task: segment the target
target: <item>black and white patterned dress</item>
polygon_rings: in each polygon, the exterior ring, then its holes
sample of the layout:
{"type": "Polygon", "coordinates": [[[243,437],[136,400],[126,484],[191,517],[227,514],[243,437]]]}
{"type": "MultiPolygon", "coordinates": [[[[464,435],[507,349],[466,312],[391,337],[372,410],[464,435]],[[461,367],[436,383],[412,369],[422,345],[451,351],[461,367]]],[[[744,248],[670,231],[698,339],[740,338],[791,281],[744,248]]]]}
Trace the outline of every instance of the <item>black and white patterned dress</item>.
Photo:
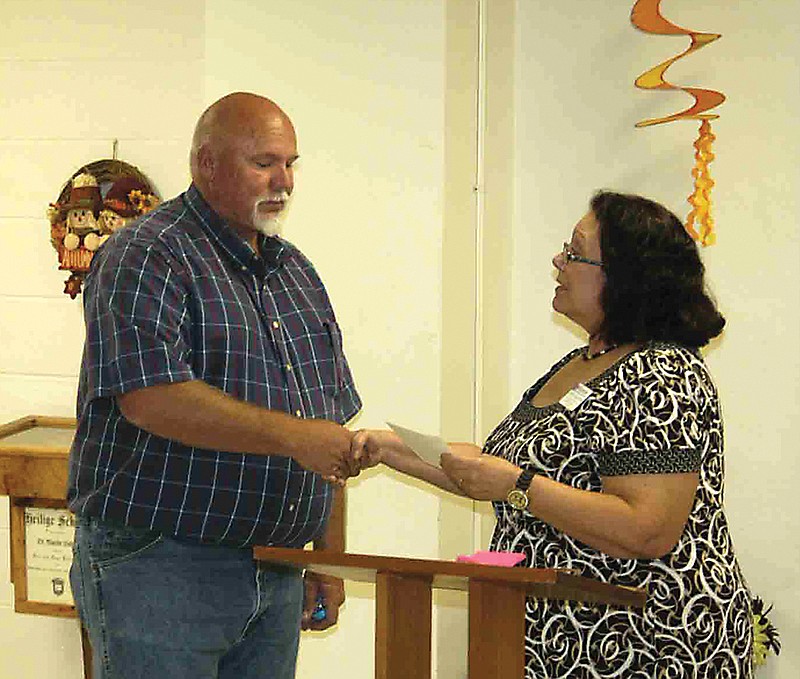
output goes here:
{"type": "Polygon", "coordinates": [[[532,406],[530,400],[549,378],[581,350],[570,352],[526,392],[517,407],[491,432],[483,451],[504,458],[521,467],[531,466],[550,478],[582,490],[601,492],[601,476],[699,471],[699,482],[690,516],[677,545],[668,555],[657,559],[615,559],[580,542],[526,512],[515,511],[506,502],[494,502],[497,523],[491,542],[492,550],[525,552],[528,567],[577,569],[582,575],[614,584],[647,588],[648,596],[645,611],[528,599],[526,607],[526,679],[585,678],[731,679],[751,677],[752,631],[750,593],[738,566],[723,509],[723,432],[716,389],[699,353],[674,345],[654,342],[628,355],[586,383],[593,393],[572,411],[559,403],[543,407],[532,406]]]}

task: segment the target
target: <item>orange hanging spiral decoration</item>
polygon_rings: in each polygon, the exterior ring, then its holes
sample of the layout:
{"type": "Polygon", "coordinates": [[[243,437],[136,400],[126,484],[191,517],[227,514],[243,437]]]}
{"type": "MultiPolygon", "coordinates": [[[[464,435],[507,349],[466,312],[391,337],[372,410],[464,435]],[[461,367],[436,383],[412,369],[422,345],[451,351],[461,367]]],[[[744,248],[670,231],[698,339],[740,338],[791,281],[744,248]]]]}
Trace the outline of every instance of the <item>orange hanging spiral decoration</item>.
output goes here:
{"type": "Polygon", "coordinates": [[[694,144],[696,165],[691,174],[695,177],[694,190],[688,201],[693,207],[687,219],[686,228],[691,237],[705,246],[715,243],[714,224],[710,209],[711,205],[710,191],[714,184],[707,165],[715,158],[710,145],[716,137],[712,134],[709,121],[720,117],[716,114],[706,112],[725,101],[725,96],[718,91],[691,87],[679,87],[665,80],[664,75],[668,68],[676,61],[720,38],[720,34],[695,32],[678,26],[666,20],[660,13],[660,0],[637,0],[631,12],[631,21],[635,27],[645,32],[660,35],[688,35],[691,40],[690,46],[683,52],[663,62],[640,75],[635,82],[636,87],[649,90],[681,90],[693,97],[694,103],[687,109],[665,117],[643,120],[636,123],[636,127],[645,127],[677,120],[701,120],[699,136],[694,144]],[[700,230],[695,228],[696,221],[700,230]]]}
{"type": "Polygon", "coordinates": [[[710,175],[708,164],[715,158],[710,146],[715,139],[708,120],[701,121],[699,137],[694,143],[696,164],[692,172],[694,179],[694,191],[687,201],[692,205],[685,227],[690,236],[704,246],[713,245],[716,241],[716,236],[714,232],[714,222],[711,212],[711,203],[710,192],[715,183],[710,175]],[[699,233],[695,226],[695,220],[699,226],[699,233]]]}

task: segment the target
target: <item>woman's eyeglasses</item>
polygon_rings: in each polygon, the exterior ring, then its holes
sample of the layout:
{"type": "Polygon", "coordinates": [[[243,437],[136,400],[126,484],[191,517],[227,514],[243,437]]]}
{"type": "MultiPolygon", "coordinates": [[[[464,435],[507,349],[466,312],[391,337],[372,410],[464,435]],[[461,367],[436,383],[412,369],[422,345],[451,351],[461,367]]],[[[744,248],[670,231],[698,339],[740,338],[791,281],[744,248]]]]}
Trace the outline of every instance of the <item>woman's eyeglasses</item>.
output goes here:
{"type": "Polygon", "coordinates": [[[565,263],[577,262],[597,266],[602,266],[603,262],[583,257],[575,253],[572,248],[568,243],[564,242],[563,245],[562,256],[565,263]]]}

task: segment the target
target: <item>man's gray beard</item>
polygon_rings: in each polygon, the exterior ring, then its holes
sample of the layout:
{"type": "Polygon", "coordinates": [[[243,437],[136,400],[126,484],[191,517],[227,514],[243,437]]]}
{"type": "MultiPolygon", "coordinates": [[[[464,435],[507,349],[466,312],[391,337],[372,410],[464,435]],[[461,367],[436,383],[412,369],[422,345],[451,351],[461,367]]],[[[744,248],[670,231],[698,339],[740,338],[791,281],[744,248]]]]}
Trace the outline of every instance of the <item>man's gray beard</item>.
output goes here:
{"type": "Polygon", "coordinates": [[[268,217],[260,217],[258,213],[258,205],[256,204],[253,209],[253,227],[260,233],[268,237],[281,236],[283,232],[283,228],[291,203],[291,196],[286,201],[284,208],[281,212],[274,216],[268,217]]]}
{"type": "Polygon", "coordinates": [[[254,220],[254,226],[258,232],[268,237],[281,236],[283,229],[283,225],[281,217],[273,218],[254,220]]]}

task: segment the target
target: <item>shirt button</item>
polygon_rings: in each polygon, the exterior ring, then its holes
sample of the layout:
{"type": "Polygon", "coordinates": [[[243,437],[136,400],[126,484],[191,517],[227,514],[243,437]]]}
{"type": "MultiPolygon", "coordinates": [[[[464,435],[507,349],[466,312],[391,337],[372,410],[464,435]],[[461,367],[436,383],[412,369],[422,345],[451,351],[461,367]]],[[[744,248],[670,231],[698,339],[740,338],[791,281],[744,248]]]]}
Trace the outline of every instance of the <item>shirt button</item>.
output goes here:
{"type": "Polygon", "coordinates": [[[297,417],[301,417],[302,414],[300,410],[296,410],[295,413],[295,414],[297,417]]]}
{"type": "Polygon", "coordinates": [[[288,508],[290,512],[293,512],[295,510],[295,506],[294,504],[290,504],[288,508]]]}
{"type": "Polygon", "coordinates": [[[290,372],[292,371],[292,367],[291,364],[286,364],[286,366],[285,366],[287,371],[290,372]]]}
{"type": "Polygon", "coordinates": [[[278,328],[280,325],[279,321],[275,320],[277,321],[273,321],[272,324],[273,328],[278,328]]]}

